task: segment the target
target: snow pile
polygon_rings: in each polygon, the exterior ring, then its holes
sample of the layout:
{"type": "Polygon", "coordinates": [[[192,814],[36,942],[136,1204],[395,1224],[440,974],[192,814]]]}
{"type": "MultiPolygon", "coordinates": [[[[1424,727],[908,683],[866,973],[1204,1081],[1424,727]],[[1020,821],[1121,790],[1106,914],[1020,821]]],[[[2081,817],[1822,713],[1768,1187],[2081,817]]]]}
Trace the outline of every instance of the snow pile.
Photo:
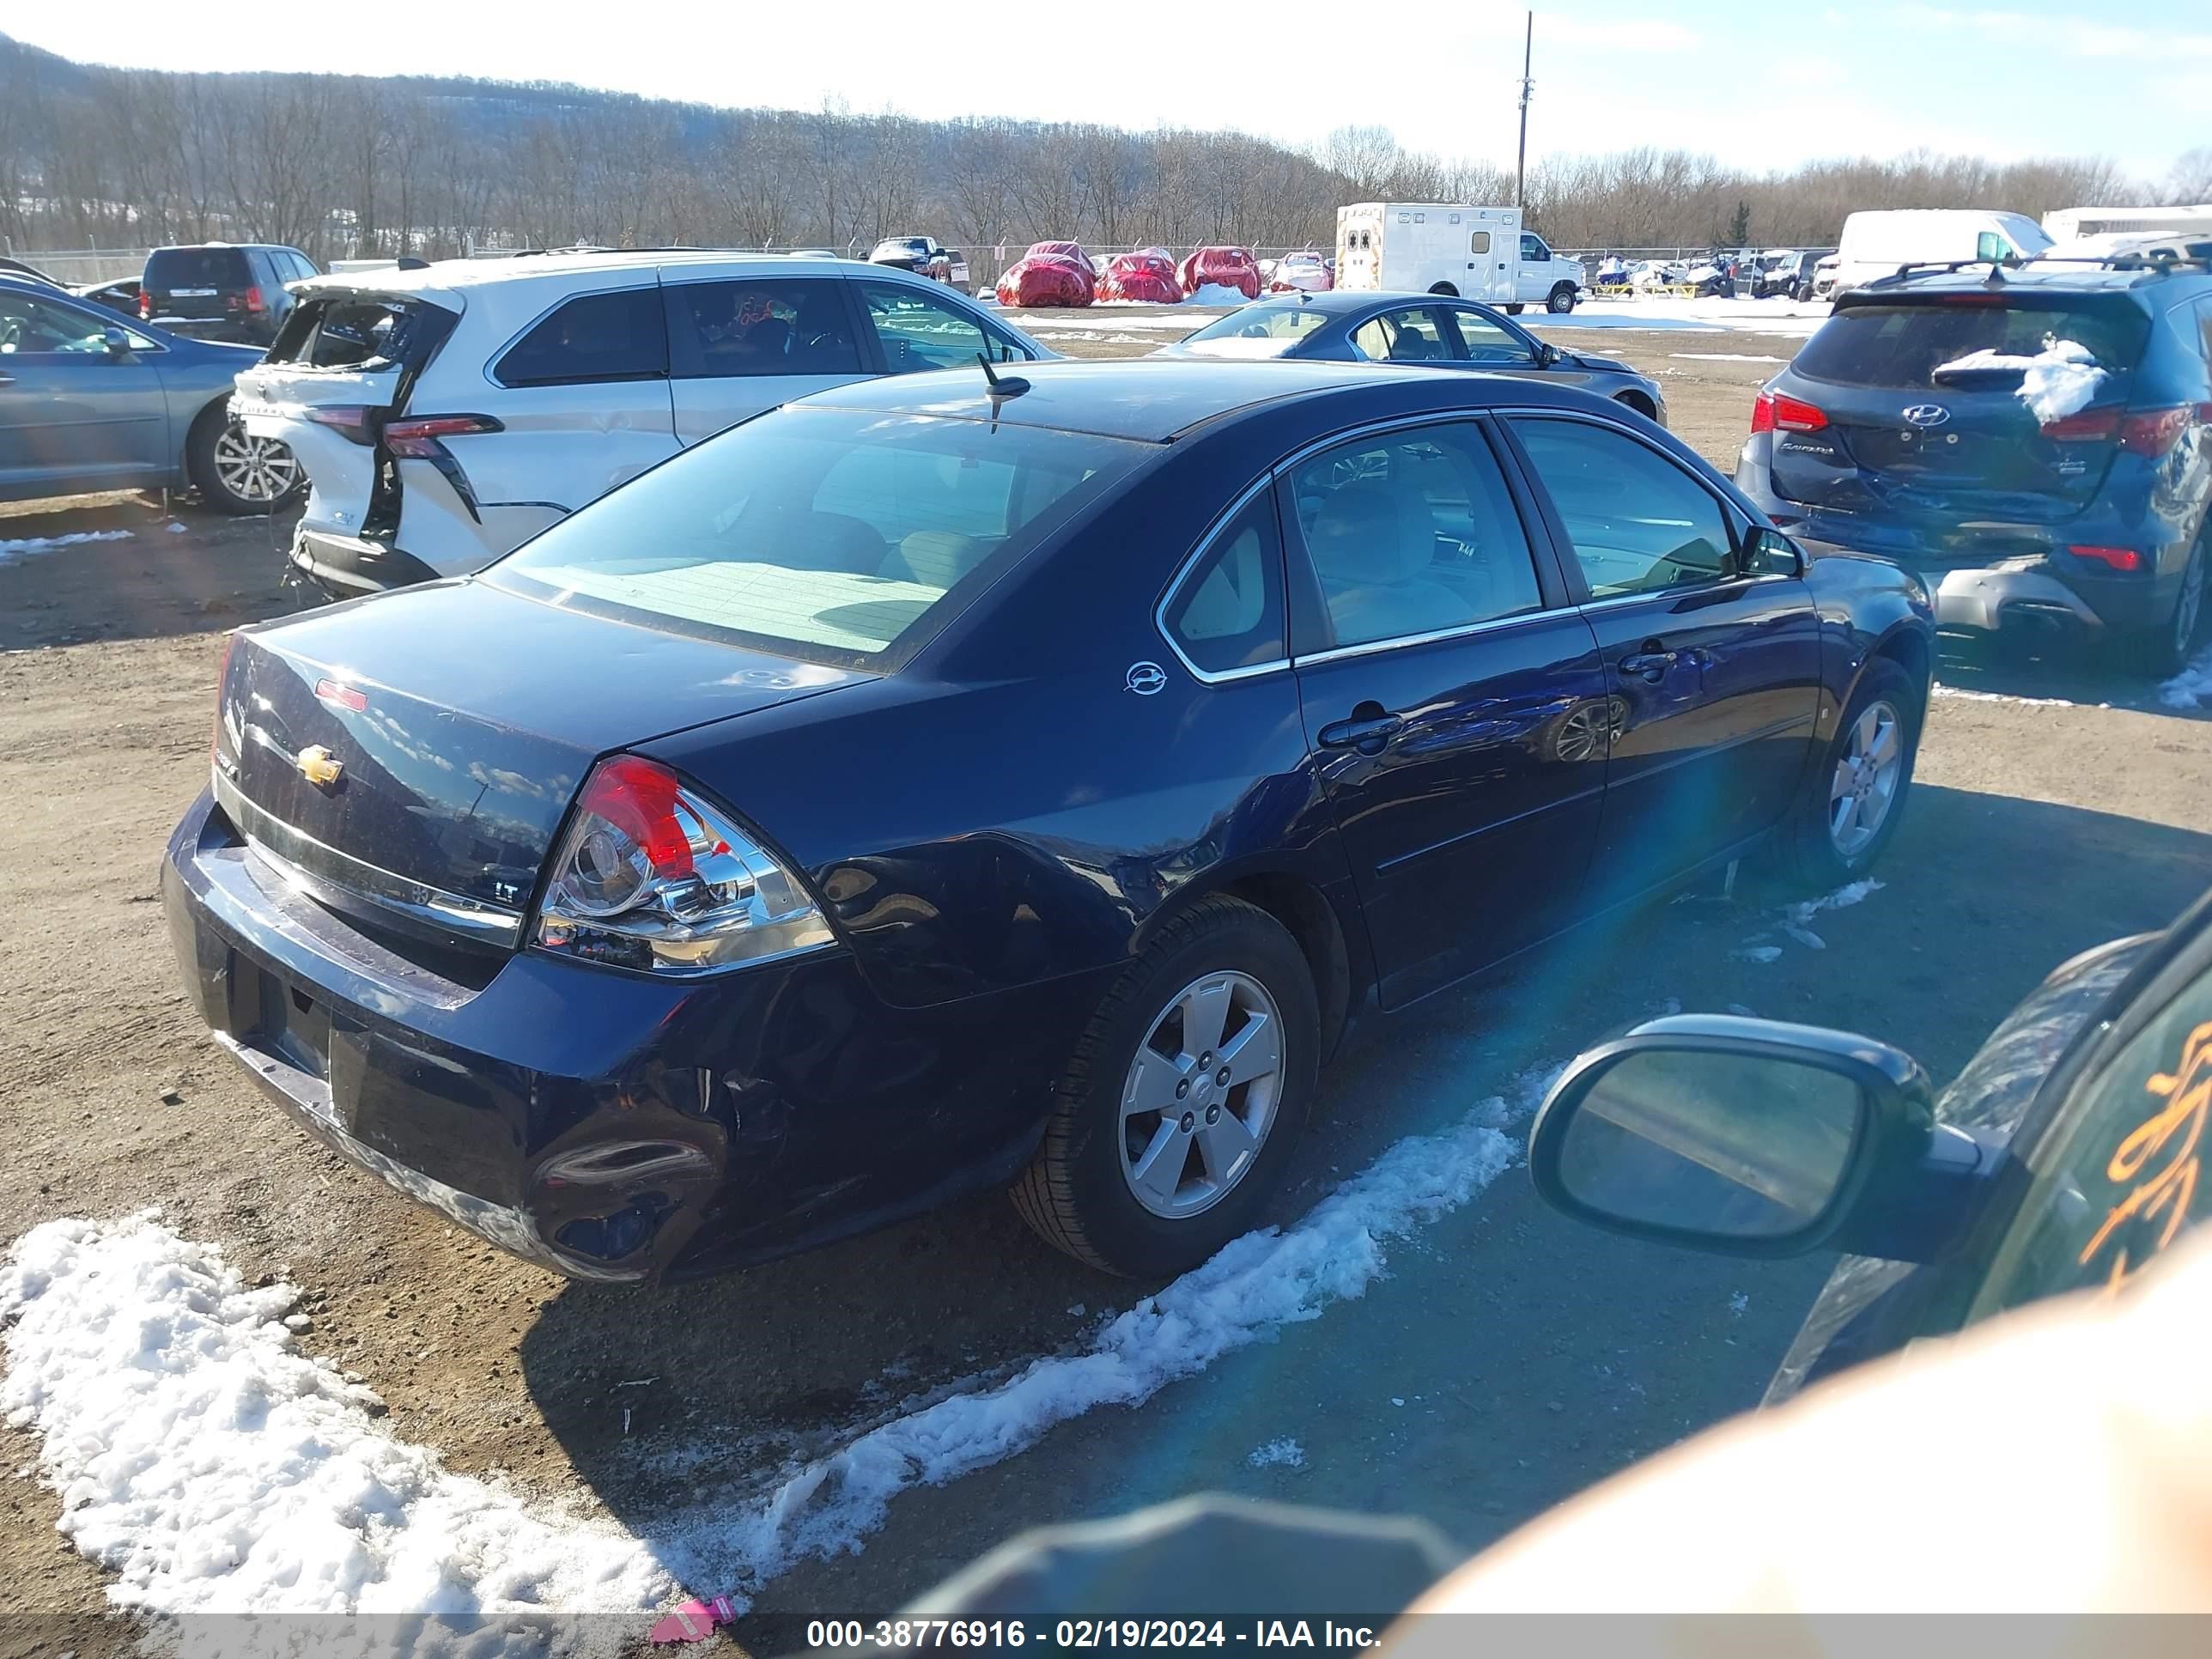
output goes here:
{"type": "Polygon", "coordinates": [[[2107,374],[2087,349],[2077,343],[2045,335],[2041,351],[2032,356],[2002,353],[1984,349],[1942,364],[1930,373],[1934,381],[1975,373],[2019,373],[2023,376],[2017,394],[2040,425],[2049,425],[2079,412],[2090,403],[2107,374]]]}
{"type": "MultiPolygon", "coordinates": [[[[1884,888],[1885,883],[1869,877],[1845,884],[1821,896],[1784,906],[1773,924],[1784,935],[1808,950],[1826,951],[1826,940],[1807,926],[1820,912],[1854,906],[1884,888]]],[[[1782,947],[1770,943],[1771,933],[1762,932],[1748,937],[1741,947],[1729,952],[1731,958],[1763,964],[1773,963],[1784,954],[1782,947]]]]}
{"type": "Polygon", "coordinates": [[[2208,647],[2179,673],[2159,686],[2160,699],[2166,707],[2179,709],[2192,709],[2212,703],[2212,647],[2208,647]]]}
{"type": "Polygon", "coordinates": [[[127,530],[112,529],[100,531],[73,532],[55,537],[0,540],[0,565],[3,565],[16,558],[57,550],[71,545],[131,538],[133,532],[127,530]]]}
{"type": "Polygon", "coordinates": [[[941,1485],[1024,1450],[1054,1426],[1103,1405],[1133,1406],[1285,1325],[1316,1320],[1331,1302],[1359,1296],[1385,1271],[1385,1243],[1460,1206],[1519,1160],[1519,1143],[1504,1127],[1535,1108],[1559,1067],[1525,1073],[1513,1094],[1481,1102],[1449,1130],[1401,1139],[1285,1231],[1262,1229],[1236,1238],[1208,1261],[1109,1322],[1077,1352],[1041,1358],[999,1387],[948,1398],[880,1426],[835,1453],[798,1469],[754,1512],[731,1520],[708,1517],[663,1553],[689,1583],[733,1586],[749,1594],[800,1559],[851,1553],[884,1521],[891,1498],[916,1485],[941,1485]]]}
{"type": "Polygon", "coordinates": [[[1237,288],[1216,283],[1202,283],[1189,293],[1188,302],[1194,305],[1227,307],[1239,307],[1247,302],[1248,296],[1237,288]]]}
{"type": "Polygon", "coordinates": [[[1294,1438],[1283,1437],[1272,1440],[1254,1449],[1247,1458],[1248,1464],[1254,1468],[1277,1467],[1302,1469],[1305,1465],[1305,1453],[1300,1443],[1294,1438]]]}
{"type": "MultiPolygon", "coordinates": [[[[415,1653],[501,1651],[506,1640],[542,1652],[548,1632],[470,1628],[486,1617],[599,1613],[643,1618],[666,1595],[670,1583],[644,1546],[612,1528],[528,1506],[510,1492],[444,1469],[436,1452],[397,1440],[372,1419],[377,1396],[301,1352],[282,1320],[297,1297],[289,1285],[251,1290],[216,1249],[182,1240],[149,1212],[107,1224],[73,1218],[42,1224],[19,1240],[0,1276],[0,1314],[9,1358],[0,1413],[42,1434],[41,1474],[62,1496],[60,1529],[82,1554],[110,1571],[112,1604],[161,1613],[257,1613],[453,1615],[453,1626],[410,1626],[415,1653]]],[[[622,1620],[599,1626],[617,1638],[622,1620]]]]}

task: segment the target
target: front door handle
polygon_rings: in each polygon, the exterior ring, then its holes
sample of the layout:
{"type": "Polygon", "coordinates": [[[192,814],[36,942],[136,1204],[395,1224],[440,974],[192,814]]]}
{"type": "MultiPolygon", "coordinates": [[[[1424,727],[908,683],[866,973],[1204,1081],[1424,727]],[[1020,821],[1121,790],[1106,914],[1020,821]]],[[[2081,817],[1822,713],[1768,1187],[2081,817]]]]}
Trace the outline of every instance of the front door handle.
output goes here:
{"type": "Polygon", "coordinates": [[[1322,747],[1335,749],[1352,748],[1366,756],[1379,753],[1389,740],[1405,724],[1402,717],[1390,713],[1344,720],[1322,726],[1316,739],[1322,747]]]}
{"type": "Polygon", "coordinates": [[[1657,684],[1678,660],[1679,653],[1662,647],[1655,641],[1646,642],[1642,649],[1620,659],[1619,668],[1623,674],[1639,676],[1648,683],[1657,684]]]}

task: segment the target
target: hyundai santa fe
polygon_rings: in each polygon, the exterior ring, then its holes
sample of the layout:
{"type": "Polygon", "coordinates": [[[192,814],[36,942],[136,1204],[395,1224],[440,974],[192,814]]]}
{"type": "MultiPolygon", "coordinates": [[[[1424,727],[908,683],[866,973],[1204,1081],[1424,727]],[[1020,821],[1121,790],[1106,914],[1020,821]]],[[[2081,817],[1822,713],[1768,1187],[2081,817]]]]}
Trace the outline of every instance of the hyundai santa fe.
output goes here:
{"type": "Polygon", "coordinates": [[[2212,485],[2212,277],[2203,264],[2124,258],[1908,273],[1842,293],[1832,316],[1759,395],[1735,477],[1745,492],[1796,538],[1889,556],[1927,581],[1942,629],[1972,639],[2015,641],[2063,635],[2118,647],[2137,669],[2162,676],[2185,662],[2203,633],[2212,485]]]}
{"type": "Polygon", "coordinates": [[[210,784],[173,833],[162,877],[170,928],[196,1011],[281,1108],[331,1147],[501,1246],[574,1275],[616,1280],[706,1272],[794,1249],[997,1184],[1050,1242],[1103,1268],[1152,1277],[1185,1269],[1250,1225],[1291,1155],[1325,1060],[1351,1029],[1747,850],[1766,849],[1801,881],[1832,886],[1867,869],[1897,830],[1928,691],[1932,625],[1919,586],[1885,561],[1799,550],[1676,439],[1598,396],[1534,381],[1370,364],[1140,362],[1026,364],[860,382],[780,409],[696,447],[562,521],[488,570],[238,630],[221,670],[210,784]]]}

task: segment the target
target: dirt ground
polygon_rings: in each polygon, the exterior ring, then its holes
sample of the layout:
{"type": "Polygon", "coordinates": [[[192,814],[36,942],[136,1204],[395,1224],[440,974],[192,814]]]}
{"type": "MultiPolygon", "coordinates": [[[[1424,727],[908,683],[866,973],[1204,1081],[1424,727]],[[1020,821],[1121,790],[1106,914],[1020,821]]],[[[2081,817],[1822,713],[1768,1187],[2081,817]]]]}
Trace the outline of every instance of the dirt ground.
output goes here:
{"type": "MultiPolygon", "coordinates": [[[[292,605],[276,581],[283,526],[125,497],[67,507],[0,508],[0,540],[112,527],[131,535],[0,563],[0,1241],[55,1216],[110,1216],[157,1205],[184,1235],[223,1243],[248,1275],[284,1274],[307,1291],[310,1348],[363,1373],[389,1402],[395,1432],[443,1448],[453,1464],[596,1504],[635,1527],[759,1487],[791,1456],[831,1444],[905,1395],[998,1372],[1073,1342],[1097,1314],[1136,1295],[1039,1245],[995,1196],[806,1256],[675,1292],[574,1286],[501,1255],[317,1149],[277,1119],[188,1014],[162,926],[155,871],[169,827],[202,785],[221,632],[292,605]]],[[[864,1553],[801,1567],[769,1588],[763,1614],[878,1614],[1025,1522],[1109,1511],[1198,1486],[1425,1514],[1470,1548],[1637,1455],[1754,1401],[1826,1265],[1720,1263],[1628,1244],[1556,1221],[1511,1175],[1431,1235],[1370,1295],[1163,1393],[1140,1412],[1097,1411],[981,1474],[902,1498],[864,1553]],[[1245,1453],[1284,1432],[1316,1449],[1306,1469],[1252,1468],[1245,1453]]],[[[1334,1069],[1281,1209],[1294,1217],[1322,1183],[1498,1088],[1500,1079],[1675,1000],[1858,1028],[1904,1044],[1944,1077],[2048,967],[2106,937],[2160,925],[2212,879],[2212,720],[2157,708],[2146,687],[2062,663],[1990,673],[1951,663],[1928,726],[1917,791],[1875,899],[1820,921],[1827,948],[1759,965],[1730,954],[1761,920],[1750,899],[1666,907],[1516,982],[1453,997],[1334,1069]]],[[[1555,339],[1631,361],[1662,378],[1676,429],[1726,468],[1769,363],[1709,355],[1788,357],[1786,337],[1607,330],[1555,339]]],[[[11,1472],[36,1463],[29,1437],[0,1430],[0,1597],[14,1613],[88,1615],[101,1605],[102,1577],[56,1536],[57,1495],[11,1472]]],[[[772,1649],[782,1626],[759,1624],[749,1641],[772,1649]]]]}

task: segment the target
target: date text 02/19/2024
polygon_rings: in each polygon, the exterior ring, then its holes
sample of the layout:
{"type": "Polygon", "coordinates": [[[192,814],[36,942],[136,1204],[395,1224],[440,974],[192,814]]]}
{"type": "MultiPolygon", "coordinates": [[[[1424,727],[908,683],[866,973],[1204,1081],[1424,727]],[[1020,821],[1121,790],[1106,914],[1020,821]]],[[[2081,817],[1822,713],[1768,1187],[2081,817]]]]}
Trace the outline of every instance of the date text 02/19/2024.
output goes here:
{"type": "Polygon", "coordinates": [[[1385,1621],[1339,1623],[1332,1620],[1195,1620],[1081,1618],[1060,1620],[1049,1626],[1018,1620],[932,1619],[816,1620],[807,1626],[807,1646],[817,1651],[842,1648],[892,1651],[930,1648],[1001,1650],[1036,1647],[1061,1650],[1221,1648],[1228,1647],[1366,1649],[1378,1643],[1385,1621]]]}

